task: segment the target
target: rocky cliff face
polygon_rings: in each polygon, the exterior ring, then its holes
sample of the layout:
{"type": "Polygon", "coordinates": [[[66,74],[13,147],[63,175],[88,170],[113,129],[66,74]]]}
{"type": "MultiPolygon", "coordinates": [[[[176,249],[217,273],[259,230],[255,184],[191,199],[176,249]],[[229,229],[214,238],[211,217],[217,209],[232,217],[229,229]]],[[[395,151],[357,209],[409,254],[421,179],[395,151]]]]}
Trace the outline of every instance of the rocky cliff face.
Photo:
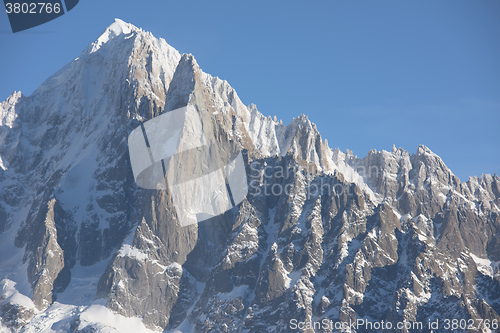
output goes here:
{"type": "MultiPolygon", "coordinates": [[[[29,98],[16,92],[0,105],[0,281],[0,320],[5,330],[28,332],[82,332],[135,331],[208,332],[294,332],[293,320],[317,325],[302,325],[301,332],[343,332],[334,323],[364,321],[422,322],[426,329],[429,321],[451,319],[500,321],[500,176],[485,175],[462,183],[430,149],[421,145],[413,156],[401,148],[390,151],[371,151],[364,159],[329,148],[307,116],[300,116],[287,125],[262,115],[254,105],[245,106],[227,82],[202,72],[191,54],[180,54],[163,40],[118,19],[76,59],[42,84],[29,98]],[[142,123],[160,114],[189,104],[196,106],[221,145],[243,150],[250,191],[243,203],[224,214],[195,225],[180,227],[168,190],[146,190],[135,186],[127,148],[128,134],[142,123]]],[[[364,325],[350,331],[370,331],[364,325]]],[[[433,332],[448,331],[442,326],[433,332]]],[[[478,331],[489,332],[485,325],[478,331]]]]}

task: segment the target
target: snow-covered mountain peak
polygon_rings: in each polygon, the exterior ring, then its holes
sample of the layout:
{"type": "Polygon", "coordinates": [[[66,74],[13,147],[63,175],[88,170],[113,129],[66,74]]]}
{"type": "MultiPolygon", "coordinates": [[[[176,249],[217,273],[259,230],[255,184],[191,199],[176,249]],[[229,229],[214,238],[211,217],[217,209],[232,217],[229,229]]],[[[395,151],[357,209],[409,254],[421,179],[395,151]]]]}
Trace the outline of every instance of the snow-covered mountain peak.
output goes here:
{"type": "Polygon", "coordinates": [[[422,144],[420,144],[417,149],[417,155],[427,155],[437,157],[439,156],[437,155],[431,151],[428,147],[422,144]]]}
{"type": "Polygon", "coordinates": [[[107,31],[112,32],[115,36],[120,34],[122,33],[127,34],[131,32],[133,30],[141,30],[135,26],[120,19],[116,18],[115,17],[115,21],[109,26],[104,30],[107,31]]]}
{"type": "Polygon", "coordinates": [[[127,23],[117,18],[116,18],[114,22],[104,30],[102,34],[90,45],[88,49],[87,48],[88,53],[93,53],[100,49],[103,44],[107,43],[118,36],[122,35],[127,35],[133,32],[138,32],[142,31],[142,30],[129,23],[127,23]]]}

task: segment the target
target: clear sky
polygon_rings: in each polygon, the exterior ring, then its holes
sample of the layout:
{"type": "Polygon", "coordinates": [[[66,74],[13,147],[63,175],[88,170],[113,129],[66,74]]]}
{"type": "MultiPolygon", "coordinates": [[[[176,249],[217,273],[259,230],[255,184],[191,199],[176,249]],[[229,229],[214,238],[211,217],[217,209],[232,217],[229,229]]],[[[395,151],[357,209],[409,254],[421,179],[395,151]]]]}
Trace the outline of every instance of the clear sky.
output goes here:
{"type": "Polygon", "coordinates": [[[116,18],[120,18],[163,38],[182,53],[192,53],[204,71],[226,80],[234,87],[245,104],[254,103],[264,115],[276,115],[286,123],[303,112],[315,123],[332,148],[349,149],[362,158],[371,149],[390,150],[394,144],[415,154],[418,145],[422,143],[441,156],[445,162],[463,182],[473,175],[500,173],[500,0],[416,0],[244,1],[172,1],[80,0],[79,4],[70,12],[55,20],[24,32],[12,34],[5,12],[0,12],[0,101],[17,89],[28,95],[47,78],[74,58],[116,18]]]}

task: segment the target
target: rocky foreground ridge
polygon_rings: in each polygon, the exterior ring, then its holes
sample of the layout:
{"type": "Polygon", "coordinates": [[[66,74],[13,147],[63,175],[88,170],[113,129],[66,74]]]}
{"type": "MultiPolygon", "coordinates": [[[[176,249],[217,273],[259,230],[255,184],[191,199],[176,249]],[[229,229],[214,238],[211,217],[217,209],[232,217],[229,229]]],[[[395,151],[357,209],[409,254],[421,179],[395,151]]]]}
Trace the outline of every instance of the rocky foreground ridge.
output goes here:
{"type": "MultiPolygon", "coordinates": [[[[425,332],[429,321],[463,318],[477,326],[479,320],[500,321],[500,176],[483,175],[461,182],[435,153],[421,145],[414,155],[395,147],[390,151],[371,151],[363,159],[330,148],[306,116],[300,116],[287,125],[261,114],[254,105],[245,106],[227,82],[202,72],[191,54],[180,54],[163,40],[118,19],[77,58],[43,83],[30,97],[14,92],[0,107],[0,332],[101,332],[128,331],[207,332],[325,332],[349,331],[332,325],[293,327],[293,323],[314,323],[331,320],[331,324],[364,321],[423,322],[425,332]],[[196,225],[179,227],[168,190],[146,190],[135,186],[126,144],[129,133],[146,120],[188,104],[196,105],[202,117],[210,117],[218,142],[244,151],[250,192],[242,204],[225,214],[196,225]]],[[[457,332],[496,331],[493,326],[470,327],[457,332]]],[[[350,331],[372,331],[363,326],[350,331]]],[[[420,330],[405,329],[388,331],[416,332],[420,330]]],[[[442,326],[433,332],[450,332],[442,326]]]]}

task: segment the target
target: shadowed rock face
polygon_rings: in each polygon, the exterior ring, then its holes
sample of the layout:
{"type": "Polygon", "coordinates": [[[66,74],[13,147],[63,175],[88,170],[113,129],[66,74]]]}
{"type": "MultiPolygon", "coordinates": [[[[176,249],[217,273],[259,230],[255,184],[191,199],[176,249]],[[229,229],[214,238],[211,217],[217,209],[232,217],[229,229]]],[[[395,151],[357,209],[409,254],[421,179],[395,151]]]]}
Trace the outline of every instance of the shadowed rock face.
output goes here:
{"type": "MultiPolygon", "coordinates": [[[[123,316],[140,318],[147,327],[157,330],[191,327],[194,332],[291,332],[290,320],[347,322],[366,317],[376,321],[423,321],[439,318],[500,320],[500,177],[487,175],[462,183],[430,149],[421,145],[413,156],[402,149],[369,153],[364,159],[329,148],[307,116],[300,116],[287,125],[260,114],[254,105],[245,106],[228,83],[201,71],[192,55],[181,55],[166,43],[133,26],[117,21],[76,59],[46,81],[31,97],[15,93],[0,105],[0,153],[0,237],[13,243],[9,253],[22,259],[25,268],[14,269],[1,253],[0,279],[25,276],[35,307],[44,312],[56,299],[85,307],[96,301],[123,316]],[[227,151],[243,150],[250,191],[243,203],[222,215],[196,225],[180,227],[168,190],[144,190],[135,185],[128,155],[127,136],[134,128],[158,115],[189,104],[197,107],[203,125],[227,151]],[[75,295],[83,284],[88,296],[75,295]]],[[[35,311],[0,296],[0,319],[11,328],[28,327],[40,317],[31,318],[35,311]]],[[[78,311],[67,312],[71,331],[101,331],[101,326],[91,322],[83,325],[78,311]]],[[[183,168],[190,170],[197,167],[188,160],[183,168]]],[[[332,332],[327,326],[315,332],[332,332]]]]}

